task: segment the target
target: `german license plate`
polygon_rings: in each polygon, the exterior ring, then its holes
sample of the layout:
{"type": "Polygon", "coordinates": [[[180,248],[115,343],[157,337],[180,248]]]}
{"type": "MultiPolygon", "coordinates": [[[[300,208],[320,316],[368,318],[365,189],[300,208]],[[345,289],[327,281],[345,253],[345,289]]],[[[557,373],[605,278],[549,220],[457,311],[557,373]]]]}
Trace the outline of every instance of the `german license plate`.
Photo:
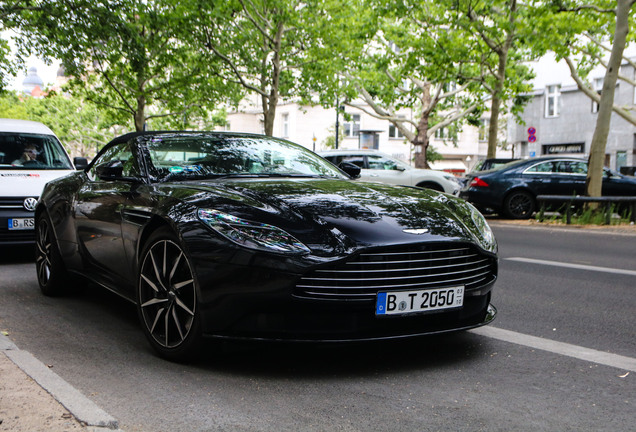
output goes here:
{"type": "Polygon", "coordinates": [[[463,306],[464,294],[464,287],[461,286],[438,289],[417,290],[409,291],[379,292],[377,295],[376,310],[376,315],[400,315],[412,313],[432,311],[446,309],[457,308],[463,306]]]}
{"type": "Polygon", "coordinates": [[[8,221],[8,230],[34,230],[34,218],[9,218],[8,221]]]}

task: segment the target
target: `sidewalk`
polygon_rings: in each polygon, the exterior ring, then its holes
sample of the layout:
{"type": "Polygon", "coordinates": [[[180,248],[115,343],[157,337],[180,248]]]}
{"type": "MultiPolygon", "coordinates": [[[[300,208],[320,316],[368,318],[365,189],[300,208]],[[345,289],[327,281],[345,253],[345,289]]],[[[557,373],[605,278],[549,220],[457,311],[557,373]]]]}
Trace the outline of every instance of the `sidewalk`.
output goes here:
{"type": "Polygon", "coordinates": [[[534,219],[524,219],[522,220],[506,219],[488,217],[486,218],[490,226],[503,226],[508,225],[523,226],[544,229],[582,230],[603,233],[611,233],[625,235],[636,235],[636,224],[608,225],[569,225],[560,223],[540,222],[534,219]]]}
{"type": "Polygon", "coordinates": [[[63,432],[70,431],[101,432],[117,430],[118,422],[102,410],[29,353],[18,348],[7,336],[0,334],[0,431],[23,432],[63,432]]]}

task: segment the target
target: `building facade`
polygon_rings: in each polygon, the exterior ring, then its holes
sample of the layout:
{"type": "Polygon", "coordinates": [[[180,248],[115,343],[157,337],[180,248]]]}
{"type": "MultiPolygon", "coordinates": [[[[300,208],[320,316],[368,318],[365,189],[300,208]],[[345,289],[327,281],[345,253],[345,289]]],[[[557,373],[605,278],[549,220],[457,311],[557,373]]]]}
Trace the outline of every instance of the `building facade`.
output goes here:
{"type": "MultiPolygon", "coordinates": [[[[339,130],[344,137],[339,139],[338,147],[351,149],[364,148],[374,148],[412,165],[413,147],[389,121],[378,119],[362,110],[345,106],[346,118],[341,112],[338,118],[339,130]]],[[[291,102],[282,102],[277,106],[273,135],[302,145],[317,152],[329,149],[328,143],[332,145],[335,138],[336,108],[328,109],[318,106],[306,106],[291,102]]],[[[487,137],[484,133],[484,129],[465,125],[462,130],[454,131],[448,128],[440,131],[430,139],[430,145],[443,156],[443,160],[433,163],[432,168],[446,171],[461,175],[470,170],[479,160],[484,158],[487,152],[487,137]]],[[[259,99],[246,98],[236,111],[228,113],[226,130],[263,134],[264,128],[259,99]]],[[[412,119],[414,114],[412,110],[404,109],[397,114],[412,119]]],[[[510,157],[510,152],[502,151],[500,157],[510,157]]]]}
{"type": "MultiPolygon", "coordinates": [[[[508,128],[508,141],[515,149],[516,157],[536,157],[544,155],[563,154],[588,157],[598,115],[598,105],[580,91],[569,74],[569,70],[564,62],[557,63],[552,58],[552,66],[546,67],[551,59],[544,59],[544,65],[537,66],[537,78],[533,84],[535,89],[521,117],[525,124],[521,124],[511,119],[508,128]]],[[[605,165],[618,171],[621,167],[636,165],[636,127],[613,112],[606,149],[605,165]]],[[[615,92],[615,104],[622,106],[636,108],[636,87],[619,79],[615,92]]],[[[605,70],[602,68],[593,70],[590,76],[590,81],[597,92],[601,93],[605,70]]],[[[636,72],[631,65],[625,64],[621,67],[620,75],[633,78],[636,72]]]]}

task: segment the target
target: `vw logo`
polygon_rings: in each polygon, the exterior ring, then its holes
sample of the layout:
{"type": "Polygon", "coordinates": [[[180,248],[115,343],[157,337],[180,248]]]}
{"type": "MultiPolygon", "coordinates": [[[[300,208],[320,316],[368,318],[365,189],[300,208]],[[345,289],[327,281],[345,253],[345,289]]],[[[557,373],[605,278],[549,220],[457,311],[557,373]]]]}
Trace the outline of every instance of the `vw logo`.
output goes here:
{"type": "Polygon", "coordinates": [[[28,211],[35,211],[38,201],[36,198],[29,197],[31,198],[26,198],[23,203],[24,208],[28,211]]]}

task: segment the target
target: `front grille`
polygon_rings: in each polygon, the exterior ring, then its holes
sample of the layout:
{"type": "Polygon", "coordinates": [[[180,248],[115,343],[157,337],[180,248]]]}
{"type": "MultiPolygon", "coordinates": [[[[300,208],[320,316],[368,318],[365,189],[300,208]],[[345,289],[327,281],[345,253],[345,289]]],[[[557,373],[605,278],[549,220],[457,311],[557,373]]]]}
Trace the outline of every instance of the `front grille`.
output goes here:
{"type": "Polygon", "coordinates": [[[24,198],[16,197],[0,197],[0,209],[20,209],[24,210],[24,198]]]}
{"type": "Polygon", "coordinates": [[[369,250],[332,265],[317,268],[300,279],[294,293],[297,297],[332,300],[373,300],[379,291],[396,291],[446,287],[463,285],[466,290],[477,289],[494,281],[496,277],[496,258],[482,253],[471,244],[459,243],[434,243],[420,245],[369,250]]]}
{"type": "Polygon", "coordinates": [[[24,201],[26,197],[0,197],[0,209],[20,209],[24,210],[24,201]]]}

